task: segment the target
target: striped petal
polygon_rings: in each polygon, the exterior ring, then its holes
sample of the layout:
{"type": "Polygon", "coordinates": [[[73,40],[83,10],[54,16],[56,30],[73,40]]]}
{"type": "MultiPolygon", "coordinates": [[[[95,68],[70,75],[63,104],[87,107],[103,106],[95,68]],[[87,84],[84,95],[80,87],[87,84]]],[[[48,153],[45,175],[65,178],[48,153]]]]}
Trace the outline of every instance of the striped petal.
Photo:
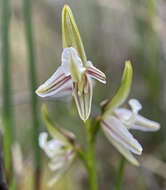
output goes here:
{"type": "Polygon", "coordinates": [[[113,145],[126,159],[132,164],[136,166],[139,166],[139,163],[138,162],[129,150],[127,149],[121,144],[116,141],[112,138],[111,139],[111,135],[110,137],[107,133],[105,134],[110,141],[113,145]]]}
{"type": "Polygon", "coordinates": [[[92,97],[93,91],[91,79],[87,76],[85,76],[85,79],[86,83],[83,90],[82,94],[79,93],[78,86],[80,84],[75,83],[73,94],[76,104],[80,117],[83,121],[86,121],[88,118],[90,114],[91,108],[92,97]]]}
{"type": "Polygon", "coordinates": [[[102,130],[103,128],[105,135],[107,132],[107,138],[109,135],[111,139],[112,137],[114,140],[115,141],[122,145],[122,146],[136,154],[140,155],[142,152],[142,147],[138,142],[132,135],[124,125],[116,118],[112,116],[106,116],[108,117],[103,120],[102,121],[102,130]]]}
{"type": "Polygon", "coordinates": [[[49,97],[54,98],[58,98],[64,96],[71,95],[72,91],[72,83],[71,76],[70,74],[66,75],[62,66],[60,66],[54,74],[43,84],[36,90],[36,94],[41,97],[44,98],[49,97]]]}
{"type": "Polygon", "coordinates": [[[87,73],[90,77],[95,79],[99,81],[100,82],[105,84],[106,82],[106,77],[104,73],[95,67],[93,66],[92,62],[88,61],[86,67],[86,71],[87,73]]]}

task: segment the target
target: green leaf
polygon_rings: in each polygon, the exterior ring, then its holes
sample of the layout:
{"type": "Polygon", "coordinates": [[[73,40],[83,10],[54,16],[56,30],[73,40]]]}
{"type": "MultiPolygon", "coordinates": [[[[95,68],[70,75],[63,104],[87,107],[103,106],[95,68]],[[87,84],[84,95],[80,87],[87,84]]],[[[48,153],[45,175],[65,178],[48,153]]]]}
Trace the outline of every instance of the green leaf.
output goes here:
{"type": "Polygon", "coordinates": [[[83,63],[83,65],[85,65],[87,60],[86,58],[86,54],[85,53],[84,48],[79,31],[77,27],[76,23],[71,10],[69,6],[67,5],[65,5],[62,12],[62,34],[63,48],[72,47],[76,49],[83,63]]]}
{"type": "Polygon", "coordinates": [[[123,104],[127,98],[129,94],[131,88],[132,80],[133,71],[132,66],[130,61],[126,61],[125,64],[125,66],[122,79],[121,85],[117,92],[113,98],[109,100],[104,110],[105,110],[104,116],[106,114],[110,114],[113,110],[123,104]]]}
{"type": "Polygon", "coordinates": [[[52,137],[64,142],[69,143],[66,137],[54,127],[54,125],[49,116],[48,113],[45,103],[44,105],[43,103],[42,108],[42,112],[44,120],[46,124],[47,128],[49,132],[52,137]]]}

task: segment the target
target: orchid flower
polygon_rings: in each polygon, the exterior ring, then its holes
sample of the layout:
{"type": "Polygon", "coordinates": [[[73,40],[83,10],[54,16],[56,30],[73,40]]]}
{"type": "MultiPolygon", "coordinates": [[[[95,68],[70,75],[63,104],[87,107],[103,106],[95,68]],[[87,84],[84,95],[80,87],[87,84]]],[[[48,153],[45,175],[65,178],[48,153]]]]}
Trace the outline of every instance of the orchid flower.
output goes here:
{"type": "Polygon", "coordinates": [[[71,142],[71,139],[73,142],[74,138],[74,135],[70,132],[65,130],[61,131],[60,131],[53,127],[53,125],[49,117],[45,106],[42,107],[42,108],[44,119],[45,121],[49,132],[52,137],[52,139],[50,140],[48,140],[48,133],[46,132],[42,132],[39,136],[39,145],[42,150],[43,148],[43,150],[49,158],[50,160],[49,164],[49,168],[55,173],[55,176],[50,180],[49,184],[50,186],[57,182],[62,175],[68,170],[72,163],[76,155],[73,146],[71,142]]]}
{"type": "Polygon", "coordinates": [[[50,160],[49,167],[54,173],[55,171],[55,175],[49,183],[50,186],[57,182],[57,181],[66,171],[70,166],[75,156],[75,153],[73,149],[68,147],[67,144],[64,144],[66,143],[55,138],[48,141],[47,138],[48,138],[48,134],[45,132],[44,132],[40,134],[39,139],[39,144],[49,158],[50,160]]]}
{"type": "Polygon", "coordinates": [[[53,98],[57,98],[66,96],[71,95],[73,96],[79,113],[80,117],[83,121],[87,120],[90,114],[91,108],[92,96],[93,92],[92,79],[95,79],[103,83],[106,83],[106,78],[105,74],[95,67],[93,65],[91,61],[87,61],[85,53],[79,32],[74,20],[72,13],[69,7],[66,5],[63,10],[62,21],[63,41],[63,45],[64,49],[62,53],[61,60],[61,65],[53,75],[43,84],[36,90],[37,95],[41,97],[46,98],[50,97],[53,98]]]}
{"type": "Polygon", "coordinates": [[[101,124],[104,133],[108,139],[118,150],[123,156],[133,164],[138,166],[139,164],[132,154],[133,153],[139,155],[142,153],[142,147],[129,131],[129,129],[135,129],[145,131],[155,131],[159,129],[160,128],[160,124],[156,122],[150,120],[138,114],[138,113],[142,108],[142,106],[137,99],[129,99],[129,104],[131,108],[131,110],[124,108],[120,107],[126,100],[130,91],[132,79],[132,66],[130,62],[131,61],[127,61],[125,65],[124,74],[123,72],[122,82],[120,87],[115,96],[110,101],[109,100],[105,106],[104,113],[102,117],[101,124]]]}

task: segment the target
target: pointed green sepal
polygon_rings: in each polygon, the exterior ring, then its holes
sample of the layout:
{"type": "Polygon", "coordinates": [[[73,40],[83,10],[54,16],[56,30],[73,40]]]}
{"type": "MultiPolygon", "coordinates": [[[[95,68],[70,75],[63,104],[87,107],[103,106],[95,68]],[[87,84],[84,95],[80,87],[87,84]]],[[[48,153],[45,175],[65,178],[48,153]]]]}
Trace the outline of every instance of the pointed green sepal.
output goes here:
{"type": "Polygon", "coordinates": [[[83,63],[83,65],[85,65],[87,60],[86,58],[86,54],[85,53],[84,48],[79,31],[77,27],[76,23],[71,10],[69,6],[65,4],[62,13],[62,36],[63,48],[72,47],[76,49],[83,63]]]}
{"type": "Polygon", "coordinates": [[[105,109],[105,111],[104,115],[110,113],[116,108],[123,104],[124,102],[127,98],[130,91],[131,86],[132,82],[132,78],[133,72],[132,66],[130,61],[126,61],[125,64],[125,66],[122,79],[121,85],[119,89],[115,95],[112,99],[108,101],[107,106],[106,104],[104,111],[105,109]]]}
{"type": "Polygon", "coordinates": [[[69,142],[67,138],[67,137],[64,136],[59,130],[55,128],[53,123],[50,118],[48,114],[48,112],[45,104],[43,104],[42,107],[42,112],[45,123],[47,127],[47,129],[52,137],[64,142],[65,142],[69,144],[69,142]]]}

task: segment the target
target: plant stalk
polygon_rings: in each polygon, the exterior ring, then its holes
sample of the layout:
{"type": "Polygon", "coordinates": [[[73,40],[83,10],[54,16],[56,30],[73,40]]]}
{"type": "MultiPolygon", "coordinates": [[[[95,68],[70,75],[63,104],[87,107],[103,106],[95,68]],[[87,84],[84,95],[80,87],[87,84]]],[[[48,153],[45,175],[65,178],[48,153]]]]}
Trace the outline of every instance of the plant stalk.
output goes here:
{"type": "Polygon", "coordinates": [[[120,190],[121,182],[122,182],[123,174],[124,169],[126,160],[124,159],[126,158],[122,157],[118,171],[118,173],[116,179],[115,186],[115,190],[120,190]]]}
{"type": "Polygon", "coordinates": [[[87,137],[88,145],[87,162],[87,167],[88,165],[87,171],[88,169],[89,180],[90,190],[98,190],[97,176],[96,169],[95,151],[95,143],[96,138],[93,137],[93,133],[91,131],[91,127],[89,122],[88,119],[85,123],[87,137]]]}
{"type": "Polygon", "coordinates": [[[31,93],[31,102],[32,116],[33,136],[33,144],[34,152],[35,172],[35,185],[34,189],[37,190],[41,189],[40,188],[40,151],[38,143],[39,127],[39,122],[38,107],[38,103],[37,98],[35,94],[35,91],[37,87],[36,71],[35,64],[35,55],[33,39],[33,35],[32,30],[33,32],[32,25],[32,21],[31,14],[32,16],[31,7],[31,0],[24,0],[24,8],[25,28],[27,44],[27,48],[29,61],[29,81],[31,93]]]}

